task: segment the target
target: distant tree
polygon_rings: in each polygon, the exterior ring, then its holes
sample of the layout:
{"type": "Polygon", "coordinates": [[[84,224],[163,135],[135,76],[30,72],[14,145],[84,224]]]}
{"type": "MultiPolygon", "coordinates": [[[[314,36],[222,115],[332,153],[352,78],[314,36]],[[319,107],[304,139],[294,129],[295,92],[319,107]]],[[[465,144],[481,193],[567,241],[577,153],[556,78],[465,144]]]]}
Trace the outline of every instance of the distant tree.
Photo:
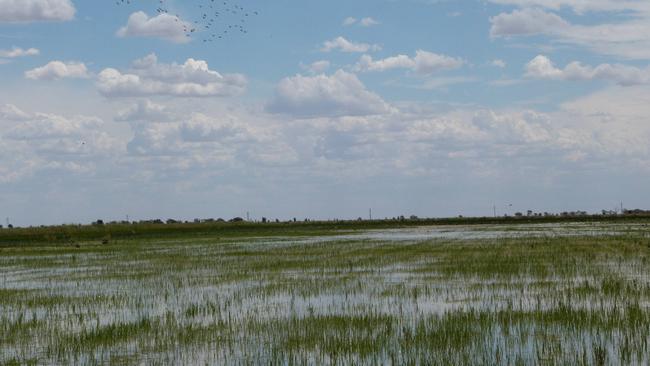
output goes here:
{"type": "Polygon", "coordinates": [[[13,225],[11,224],[10,223],[7,227],[10,229],[13,229],[13,225]]]}
{"type": "Polygon", "coordinates": [[[262,217],[262,223],[267,223],[267,221],[266,217],[262,217]]]}
{"type": "Polygon", "coordinates": [[[243,222],[244,220],[244,219],[240,217],[236,217],[232,219],[231,218],[230,222],[243,222]]]}
{"type": "Polygon", "coordinates": [[[97,225],[104,225],[104,221],[100,219],[97,220],[92,224],[97,225]]]}

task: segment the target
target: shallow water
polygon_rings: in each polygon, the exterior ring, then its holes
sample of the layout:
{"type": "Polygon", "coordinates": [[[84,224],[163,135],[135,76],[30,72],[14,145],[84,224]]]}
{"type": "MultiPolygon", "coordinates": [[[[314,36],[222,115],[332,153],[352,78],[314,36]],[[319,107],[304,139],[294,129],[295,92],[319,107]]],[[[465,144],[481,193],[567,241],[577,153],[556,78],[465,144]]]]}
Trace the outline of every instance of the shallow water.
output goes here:
{"type": "Polygon", "coordinates": [[[332,235],[298,238],[294,237],[274,238],[250,238],[247,243],[258,243],[270,247],[280,247],[289,245],[330,242],[335,241],[393,241],[416,242],[428,240],[471,240],[537,237],[609,236],[632,235],[650,237],[650,225],[641,223],[623,224],[591,222],[593,223],[561,223],[490,225],[450,225],[418,226],[395,229],[365,230],[355,233],[346,232],[332,235]]]}
{"type": "Polygon", "coordinates": [[[283,363],[354,363],[358,364],[428,362],[513,364],[518,358],[526,363],[577,363],[576,354],[591,364],[604,352],[612,364],[641,364],[648,359],[650,320],[650,277],[646,225],[574,224],[443,226],[368,231],[330,236],[274,239],[258,238],[221,243],[203,240],[199,243],[178,241],[135,243],[128,251],[99,249],[79,254],[70,249],[60,255],[0,255],[0,362],[32,360],[39,364],[72,364],[135,363],[283,363]],[[565,254],[555,253],[574,242],[576,247],[565,254]],[[533,242],[541,249],[523,249],[533,242]],[[496,352],[503,356],[498,362],[493,358],[496,352]],[[433,346],[429,340],[441,338],[433,346]],[[446,329],[441,336],[435,329],[446,329]]]}
{"type": "Polygon", "coordinates": [[[448,239],[469,240],[526,237],[542,237],[547,236],[554,237],[619,235],[644,233],[650,236],[650,227],[646,224],[621,224],[599,223],[547,223],[543,224],[493,225],[458,225],[413,227],[409,228],[367,231],[359,234],[335,236],[332,240],[377,240],[400,241],[417,241],[435,239],[448,239]]]}

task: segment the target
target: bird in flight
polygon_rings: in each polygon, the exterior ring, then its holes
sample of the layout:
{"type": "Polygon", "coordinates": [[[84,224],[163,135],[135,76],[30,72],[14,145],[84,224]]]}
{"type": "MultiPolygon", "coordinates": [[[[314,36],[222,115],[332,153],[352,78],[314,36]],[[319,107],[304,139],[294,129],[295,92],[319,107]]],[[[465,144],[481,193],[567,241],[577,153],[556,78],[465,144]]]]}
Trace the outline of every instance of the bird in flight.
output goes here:
{"type": "MultiPolygon", "coordinates": [[[[165,14],[174,16],[174,22],[178,22],[186,37],[195,37],[200,39],[204,43],[213,42],[237,35],[245,35],[249,33],[247,26],[250,20],[260,14],[258,10],[245,8],[237,0],[205,0],[193,1],[190,11],[194,15],[190,22],[183,21],[178,13],[174,12],[170,12],[165,0],[156,0],[154,12],[160,15],[165,14]]],[[[119,6],[126,6],[138,3],[142,4],[150,1],[142,0],[112,0],[119,6]]]]}

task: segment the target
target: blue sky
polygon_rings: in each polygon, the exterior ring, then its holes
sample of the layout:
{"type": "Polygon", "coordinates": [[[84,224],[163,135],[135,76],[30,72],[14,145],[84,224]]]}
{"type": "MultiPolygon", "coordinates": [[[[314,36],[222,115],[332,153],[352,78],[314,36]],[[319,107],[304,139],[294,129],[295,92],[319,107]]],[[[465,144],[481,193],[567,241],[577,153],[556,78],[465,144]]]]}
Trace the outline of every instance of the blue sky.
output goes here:
{"type": "Polygon", "coordinates": [[[19,225],[92,221],[96,219],[230,217],[251,213],[252,218],[353,218],[365,215],[370,207],[378,218],[414,214],[422,216],[490,215],[495,204],[500,214],[520,210],[550,211],[614,209],[622,200],[627,207],[648,207],[650,113],[650,2],[633,0],[337,1],[230,1],[228,7],[241,5],[250,16],[233,15],[213,22],[212,31],[240,21],[247,33],[235,32],[216,42],[201,42],[212,32],[198,31],[186,38],[182,24],[194,27],[208,1],[165,1],[166,14],[155,13],[158,1],[133,0],[131,5],[116,5],[114,1],[66,0],[0,0],[0,215],[19,225]]]}

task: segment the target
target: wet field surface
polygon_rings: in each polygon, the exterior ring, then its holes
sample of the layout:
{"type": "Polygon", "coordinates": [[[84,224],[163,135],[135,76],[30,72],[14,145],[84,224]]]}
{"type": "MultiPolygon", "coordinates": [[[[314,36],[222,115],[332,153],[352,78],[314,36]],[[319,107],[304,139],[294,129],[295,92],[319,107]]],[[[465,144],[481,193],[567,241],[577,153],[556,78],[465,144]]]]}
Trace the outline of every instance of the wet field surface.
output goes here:
{"type": "Polygon", "coordinates": [[[425,364],[626,364],[647,364],[650,357],[650,242],[647,224],[565,223],[561,224],[440,226],[368,231],[313,237],[162,239],[123,241],[107,245],[85,244],[79,248],[53,245],[3,248],[0,252],[0,364],[425,364]]]}

